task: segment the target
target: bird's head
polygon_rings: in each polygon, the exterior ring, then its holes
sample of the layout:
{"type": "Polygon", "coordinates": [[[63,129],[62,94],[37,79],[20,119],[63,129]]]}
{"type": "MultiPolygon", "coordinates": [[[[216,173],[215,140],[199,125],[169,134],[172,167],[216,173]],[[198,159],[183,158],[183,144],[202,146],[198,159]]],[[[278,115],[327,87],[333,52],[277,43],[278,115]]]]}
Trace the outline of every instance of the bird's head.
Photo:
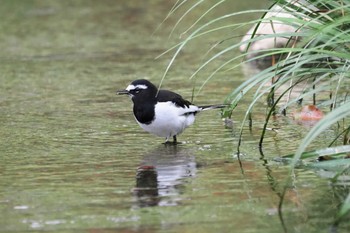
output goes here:
{"type": "Polygon", "coordinates": [[[143,79],[139,79],[141,80],[136,80],[129,84],[125,90],[116,91],[118,95],[122,95],[124,94],[129,95],[132,99],[137,96],[143,97],[150,96],[155,97],[157,93],[157,89],[150,81],[143,79]]]}

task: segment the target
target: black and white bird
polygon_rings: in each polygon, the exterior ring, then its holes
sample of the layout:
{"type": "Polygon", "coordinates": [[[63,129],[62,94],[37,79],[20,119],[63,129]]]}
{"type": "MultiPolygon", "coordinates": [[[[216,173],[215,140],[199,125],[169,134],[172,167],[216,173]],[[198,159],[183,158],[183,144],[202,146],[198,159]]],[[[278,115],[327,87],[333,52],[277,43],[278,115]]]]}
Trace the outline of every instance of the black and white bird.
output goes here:
{"type": "Polygon", "coordinates": [[[197,113],[206,110],[226,107],[226,105],[197,106],[186,100],[180,95],[171,91],[165,90],[160,90],[153,84],[149,81],[144,79],[140,79],[132,82],[125,90],[117,91],[117,95],[125,94],[130,96],[133,102],[133,112],[137,122],[144,130],[155,135],[166,138],[166,143],[173,136],[173,143],[177,143],[177,139],[176,136],[183,132],[185,128],[186,128],[193,124],[197,113]]]}

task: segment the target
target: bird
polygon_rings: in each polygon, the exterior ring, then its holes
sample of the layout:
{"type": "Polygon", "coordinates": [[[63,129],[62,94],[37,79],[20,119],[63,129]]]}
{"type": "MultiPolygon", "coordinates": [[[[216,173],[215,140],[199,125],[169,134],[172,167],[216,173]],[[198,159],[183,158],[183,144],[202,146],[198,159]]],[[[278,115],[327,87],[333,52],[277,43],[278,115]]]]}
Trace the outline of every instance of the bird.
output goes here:
{"type": "Polygon", "coordinates": [[[125,90],[116,91],[118,95],[128,95],[131,99],[133,103],[133,114],[138,124],[146,131],[157,136],[165,138],[165,143],[171,143],[169,140],[173,137],[173,144],[177,144],[177,136],[183,132],[188,127],[194,123],[196,114],[205,110],[223,108],[227,106],[225,104],[201,106],[197,106],[186,100],[180,95],[174,92],[167,90],[159,89],[147,79],[140,79],[133,81],[127,86],[125,90]]]}

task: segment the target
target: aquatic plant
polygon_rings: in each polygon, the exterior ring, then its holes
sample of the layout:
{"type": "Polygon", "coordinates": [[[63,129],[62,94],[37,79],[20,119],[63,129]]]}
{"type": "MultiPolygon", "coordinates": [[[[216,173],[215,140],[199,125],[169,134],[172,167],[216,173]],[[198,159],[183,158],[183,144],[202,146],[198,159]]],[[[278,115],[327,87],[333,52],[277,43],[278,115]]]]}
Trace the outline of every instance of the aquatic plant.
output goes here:
{"type": "MultiPolygon", "coordinates": [[[[333,1],[321,0],[275,0],[267,10],[252,10],[241,12],[232,12],[204,21],[207,16],[226,1],[222,0],[216,2],[204,10],[203,14],[182,34],[187,35],[178,44],[168,50],[174,52],[164,74],[164,78],[182,49],[193,41],[200,37],[226,30],[239,31],[248,25],[252,28],[241,42],[227,43],[219,49],[219,45],[228,41],[232,42],[236,36],[232,34],[218,40],[209,50],[215,48],[216,52],[207,58],[192,75],[191,79],[207,66],[230,52],[239,49],[243,52],[240,56],[228,57],[209,75],[198,89],[199,92],[219,71],[228,71],[243,65],[249,65],[253,64],[260,66],[261,70],[240,85],[228,96],[226,101],[231,106],[223,112],[223,116],[230,117],[238,103],[244,99],[252,96],[240,128],[241,136],[256,104],[267,98],[268,107],[265,122],[259,143],[260,153],[264,157],[264,139],[271,117],[287,115],[289,111],[302,103],[306,103],[326,111],[325,116],[315,124],[303,139],[298,148],[293,155],[287,155],[284,159],[291,159],[291,172],[300,160],[304,161],[310,166],[327,166],[327,169],[334,171],[334,183],[340,176],[349,178],[350,168],[350,159],[347,159],[350,152],[349,139],[350,126],[348,120],[350,113],[350,102],[348,98],[348,91],[350,79],[350,0],[333,1]],[[331,140],[326,148],[314,151],[307,152],[310,145],[315,138],[326,133],[327,129],[332,127],[338,129],[340,133],[331,140]],[[250,14],[261,15],[258,19],[247,22],[235,22],[234,17],[244,14],[250,14]],[[255,45],[265,41],[272,41],[272,46],[259,46],[257,50],[255,45]],[[263,27],[270,27],[270,33],[262,33],[258,31],[263,27]],[[315,159],[330,158],[326,163],[315,163],[315,159]],[[278,30],[279,25],[288,26],[289,30],[278,30]],[[345,145],[335,146],[337,141],[345,145]]],[[[183,18],[206,1],[200,1],[178,0],[167,17],[173,14],[186,4],[188,8],[179,19],[174,28],[180,23],[183,18]]],[[[340,221],[350,210],[350,193],[344,201],[336,221],[340,221]]],[[[242,136],[236,150],[240,149],[242,136]]]]}

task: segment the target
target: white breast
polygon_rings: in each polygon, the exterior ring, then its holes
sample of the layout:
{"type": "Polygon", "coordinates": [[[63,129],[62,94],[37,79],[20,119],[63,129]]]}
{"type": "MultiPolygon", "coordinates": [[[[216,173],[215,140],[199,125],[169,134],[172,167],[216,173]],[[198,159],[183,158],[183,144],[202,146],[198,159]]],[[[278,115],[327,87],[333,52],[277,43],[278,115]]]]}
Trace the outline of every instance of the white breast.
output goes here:
{"type": "Polygon", "coordinates": [[[161,137],[169,138],[173,136],[177,135],[183,132],[183,130],[189,126],[194,123],[195,117],[194,112],[202,110],[196,106],[192,105],[184,108],[177,106],[173,103],[169,101],[167,102],[163,102],[156,104],[155,109],[155,118],[153,122],[149,125],[143,124],[138,122],[141,127],[146,131],[161,137]]]}

